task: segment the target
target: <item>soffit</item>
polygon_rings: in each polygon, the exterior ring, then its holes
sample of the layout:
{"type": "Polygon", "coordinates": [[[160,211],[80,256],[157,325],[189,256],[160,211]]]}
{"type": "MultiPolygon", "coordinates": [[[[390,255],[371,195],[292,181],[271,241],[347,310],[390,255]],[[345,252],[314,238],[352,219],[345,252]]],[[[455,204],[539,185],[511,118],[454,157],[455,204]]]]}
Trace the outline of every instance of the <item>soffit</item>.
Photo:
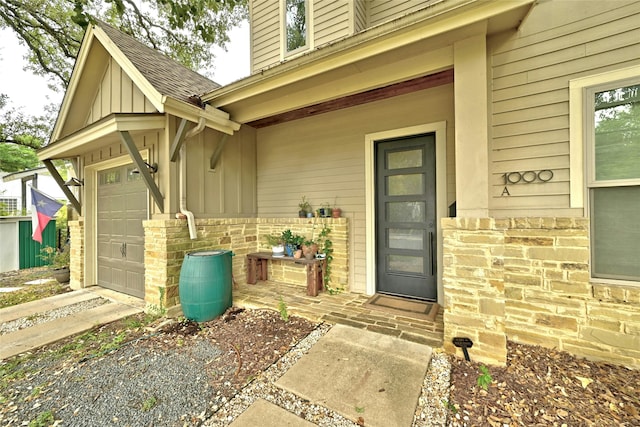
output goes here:
{"type": "Polygon", "coordinates": [[[229,113],[234,120],[245,123],[289,111],[440,71],[453,66],[453,43],[481,32],[491,34],[515,28],[526,15],[534,0],[513,1],[476,2],[437,16],[420,19],[420,14],[408,16],[409,24],[403,18],[327,46],[202,96],[203,100],[229,113]]]}
{"type": "Polygon", "coordinates": [[[56,141],[40,149],[37,153],[40,160],[73,158],[95,150],[107,145],[121,142],[119,132],[126,131],[134,136],[151,131],[164,129],[166,125],[166,119],[164,114],[112,114],[74,133],[56,141]]]}

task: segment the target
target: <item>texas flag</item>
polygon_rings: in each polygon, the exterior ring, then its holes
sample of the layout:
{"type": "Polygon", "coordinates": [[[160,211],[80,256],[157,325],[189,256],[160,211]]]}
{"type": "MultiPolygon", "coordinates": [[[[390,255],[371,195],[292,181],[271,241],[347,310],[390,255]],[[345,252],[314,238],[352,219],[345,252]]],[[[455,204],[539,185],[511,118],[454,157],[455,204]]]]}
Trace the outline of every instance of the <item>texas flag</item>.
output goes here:
{"type": "Polygon", "coordinates": [[[63,205],[57,201],[46,195],[35,188],[31,187],[31,198],[32,204],[31,208],[32,216],[32,228],[33,230],[32,239],[42,244],[42,233],[50,220],[54,217],[57,212],[63,205]]]}

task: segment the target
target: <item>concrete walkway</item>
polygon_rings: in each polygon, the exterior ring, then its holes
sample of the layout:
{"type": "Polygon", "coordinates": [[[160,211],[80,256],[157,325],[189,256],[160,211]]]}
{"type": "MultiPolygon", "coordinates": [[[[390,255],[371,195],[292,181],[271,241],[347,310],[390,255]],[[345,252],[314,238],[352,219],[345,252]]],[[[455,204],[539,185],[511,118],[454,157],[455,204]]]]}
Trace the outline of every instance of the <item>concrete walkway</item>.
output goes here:
{"type": "Polygon", "coordinates": [[[110,302],[91,309],[79,311],[68,316],[49,321],[0,336],[0,360],[55,342],[69,336],[87,331],[97,326],[111,322],[143,311],[144,305],[142,300],[125,296],[99,287],[91,287],[27,303],[0,309],[0,323],[4,323],[18,319],[33,316],[70,305],[100,297],[107,298],[110,302]]]}
{"type": "MultiPolygon", "coordinates": [[[[428,346],[377,333],[342,325],[336,325],[324,336],[290,369],[274,384],[310,402],[325,407],[351,420],[363,419],[364,425],[374,427],[411,426],[421,388],[433,350],[428,346]]],[[[248,427],[260,425],[310,426],[309,422],[286,411],[278,406],[260,399],[254,403],[232,423],[231,427],[248,427]],[[269,419],[278,424],[268,424],[269,419]]]]}

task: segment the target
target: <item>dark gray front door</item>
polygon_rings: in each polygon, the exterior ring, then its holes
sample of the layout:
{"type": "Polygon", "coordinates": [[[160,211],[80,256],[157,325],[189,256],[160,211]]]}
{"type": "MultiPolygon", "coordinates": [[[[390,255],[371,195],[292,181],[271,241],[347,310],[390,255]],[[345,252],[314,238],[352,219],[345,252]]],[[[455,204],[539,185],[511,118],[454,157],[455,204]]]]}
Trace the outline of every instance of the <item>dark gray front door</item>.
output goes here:
{"type": "Polygon", "coordinates": [[[97,210],[97,244],[98,282],[100,286],[138,297],[144,298],[144,230],[141,222],[147,218],[147,202],[148,198],[146,187],[139,174],[130,174],[135,167],[131,164],[98,172],[97,210]]]}
{"type": "Polygon", "coordinates": [[[436,229],[435,158],[435,133],[381,141],[376,142],[376,238],[377,292],[428,300],[437,300],[436,272],[436,229]]]}

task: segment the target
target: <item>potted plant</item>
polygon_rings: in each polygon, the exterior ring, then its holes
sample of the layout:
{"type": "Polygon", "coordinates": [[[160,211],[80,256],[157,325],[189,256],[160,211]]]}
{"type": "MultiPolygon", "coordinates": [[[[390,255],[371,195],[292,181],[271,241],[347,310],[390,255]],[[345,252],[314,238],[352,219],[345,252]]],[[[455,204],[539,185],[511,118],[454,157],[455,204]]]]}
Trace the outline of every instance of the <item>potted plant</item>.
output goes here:
{"type": "Polygon", "coordinates": [[[301,202],[299,204],[299,211],[298,213],[300,218],[305,218],[309,215],[308,214],[313,212],[310,203],[306,200],[306,196],[302,196],[301,202]]]}
{"type": "Polygon", "coordinates": [[[318,244],[312,239],[305,239],[302,245],[302,253],[305,257],[307,259],[313,259],[316,255],[318,251],[318,244]]]}
{"type": "Polygon", "coordinates": [[[296,251],[301,248],[300,247],[304,241],[304,237],[293,233],[290,229],[287,229],[282,232],[281,239],[284,244],[285,248],[285,252],[287,256],[294,256],[296,251]]]}
{"type": "Polygon", "coordinates": [[[48,246],[41,248],[41,252],[40,256],[46,264],[48,264],[52,270],[54,278],[60,283],[68,283],[70,280],[70,272],[69,268],[70,260],[70,249],[67,243],[63,248],[59,249],[48,246]]]}
{"type": "Polygon", "coordinates": [[[337,196],[334,200],[333,209],[332,207],[331,214],[333,218],[340,218],[341,214],[341,209],[337,207],[337,196]]]}
{"type": "Polygon", "coordinates": [[[267,244],[271,246],[272,250],[272,257],[284,257],[284,248],[282,240],[280,236],[276,236],[269,234],[263,236],[267,242],[267,244]]]}
{"type": "Polygon", "coordinates": [[[331,217],[331,208],[329,203],[327,202],[326,202],[322,204],[320,210],[320,216],[324,218],[328,218],[331,217]]]}

